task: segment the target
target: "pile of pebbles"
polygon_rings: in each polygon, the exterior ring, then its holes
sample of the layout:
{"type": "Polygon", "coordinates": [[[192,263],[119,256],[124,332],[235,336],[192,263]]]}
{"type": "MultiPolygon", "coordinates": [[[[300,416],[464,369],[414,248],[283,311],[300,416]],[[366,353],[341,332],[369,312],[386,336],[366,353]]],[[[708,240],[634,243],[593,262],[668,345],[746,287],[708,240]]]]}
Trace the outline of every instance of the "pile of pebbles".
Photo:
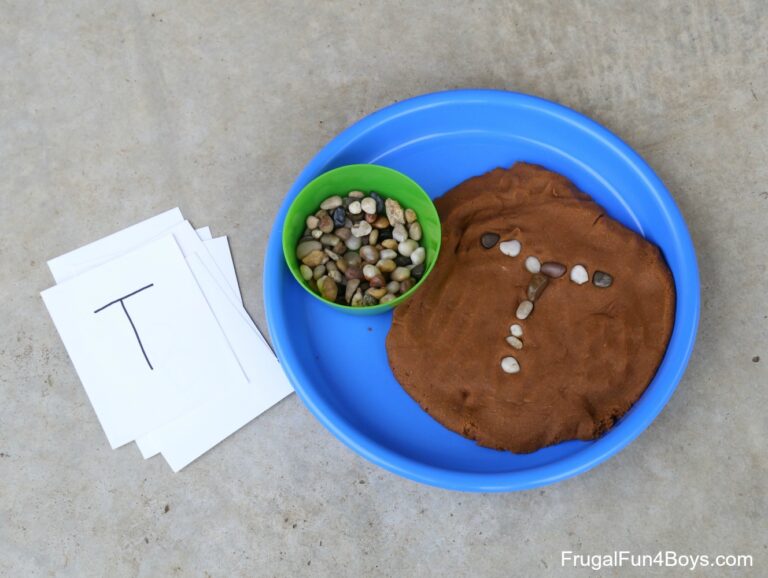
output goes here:
{"type": "Polygon", "coordinates": [[[306,228],[296,247],[296,255],[300,262],[300,274],[313,290],[329,301],[355,307],[364,307],[387,303],[411,289],[425,273],[426,249],[421,245],[422,229],[415,212],[409,208],[404,209],[399,202],[391,198],[385,199],[375,192],[350,191],[346,196],[335,195],[323,201],[318,211],[306,218],[306,228]]]}
{"type": "MultiPolygon", "coordinates": [[[[534,304],[541,296],[551,280],[558,279],[564,276],[568,268],[564,264],[552,261],[542,263],[536,256],[527,256],[524,262],[524,267],[532,275],[526,290],[526,298],[520,301],[514,316],[520,321],[526,320],[534,310],[534,304]]],[[[517,257],[522,251],[522,244],[517,240],[513,239],[500,242],[500,235],[488,231],[481,236],[480,243],[486,250],[491,249],[498,244],[501,252],[505,255],[511,257],[517,257]]],[[[507,343],[516,350],[523,350],[523,329],[521,324],[515,323],[510,328],[510,334],[506,339],[507,343]]],[[[585,265],[577,264],[571,267],[569,277],[572,282],[578,285],[582,285],[589,281],[589,273],[585,265]]],[[[601,271],[595,271],[592,277],[592,284],[599,288],[607,288],[611,286],[614,278],[608,273],[601,271]]],[[[521,371],[519,362],[514,356],[507,356],[501,359],[501,367],[504,372],[513,374],[521,371]]]]}

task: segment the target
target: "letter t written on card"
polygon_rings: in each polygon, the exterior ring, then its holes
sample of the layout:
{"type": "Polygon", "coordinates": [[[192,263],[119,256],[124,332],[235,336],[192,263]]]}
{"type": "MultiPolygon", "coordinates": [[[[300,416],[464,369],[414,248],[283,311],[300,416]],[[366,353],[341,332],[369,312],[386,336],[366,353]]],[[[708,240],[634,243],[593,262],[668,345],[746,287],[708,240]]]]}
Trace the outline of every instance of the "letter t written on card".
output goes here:
{"type": "Polygon", "coordinates": [[[188,412],[223,388],[247,383],[247,379],[173,237],[169,235],[44,291],[42,297],[79,375],[111,446],[116,448],[188,412]]]}

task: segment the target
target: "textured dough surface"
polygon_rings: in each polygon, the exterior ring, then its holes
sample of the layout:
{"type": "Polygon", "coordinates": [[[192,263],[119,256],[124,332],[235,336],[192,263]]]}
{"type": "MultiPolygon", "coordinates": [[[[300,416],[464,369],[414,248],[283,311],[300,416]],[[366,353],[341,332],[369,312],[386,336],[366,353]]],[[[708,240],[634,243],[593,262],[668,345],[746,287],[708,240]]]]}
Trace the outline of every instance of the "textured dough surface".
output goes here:
{"type": "Polygon", "coordinates": [[[605,214],[603,209],[564,177],[535,165],[516,163],[510,170],[498,169],[466,181],[435,201],[443,227],[441,252],[434,270],[416,294],[396,309],[387,339],[388,360],[399,383],[438,423],[485,446],[524,454],[569,439],[591,440],[601,435],[632,406],[650,383],[664,355],[673,326],[675,299],[673,280],[659,249],[605,214]],[[528,319],[518,322],[514,312],[525,294],[531,276],[523,264],[528,255],[567,265],[583,264],[591,274],[596,270],[608,272],[615,278],[610,288],[597,288],[590,282],[580,286],[570,281],[567,274],[550,282],[528,319]],[[500,234],[501,240],[518,239],[523,249],[518,257],[505,256],[497,246],[485,250],[479,238],[488,231],[500,234]],[[505,340],[514,322],[523,325],[523,350],[514,350],[505,340]],[[510,354],[518,360],[522,370],[516,374],[505,374],[499,361],[510,354]]]}

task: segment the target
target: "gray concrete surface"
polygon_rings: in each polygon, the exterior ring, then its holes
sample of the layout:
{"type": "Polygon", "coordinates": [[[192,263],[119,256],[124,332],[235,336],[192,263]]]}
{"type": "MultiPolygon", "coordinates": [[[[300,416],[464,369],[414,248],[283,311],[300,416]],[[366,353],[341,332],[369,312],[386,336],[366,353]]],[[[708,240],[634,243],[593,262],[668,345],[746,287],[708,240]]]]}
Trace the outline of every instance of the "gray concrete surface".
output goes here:
{"type": "Polygon", "coordinates": [[[766,524],[767,291],[768,143],[768,5],[760,0],[673,2],[281,2],[136,0],[129,2],[0,2],[0,431],[0,576],[478,576],[593,575],[592,571],[560,568],[561,550],[593,555],[628,549],[635,553],[752,554],[755,567],[741,571],[609,570],[604,575],[768,575],[766,524]],[[532,93],[566,104],[603,122],[643,154],[672,191],[688,221],[699,253],[703,288],[703,313],[699,340],[689,369],[671,403],[647,432],[620,455],[583,476],[540,490],[504,495],[466,495],[424,487],[379,470],[345,448],[319,425],[294,395],[177,476],[158,458],[143,462],[135,446],[111,451],[37,293],[52,283],[45,260],[176,204],[192,219],[230,237],[248,308],[261,328],[265,326],[260,287],[266,238],[282,197],[299,171],[321,145],[354,120],[396,100],[451,87],[496,87],[532,93]]]}

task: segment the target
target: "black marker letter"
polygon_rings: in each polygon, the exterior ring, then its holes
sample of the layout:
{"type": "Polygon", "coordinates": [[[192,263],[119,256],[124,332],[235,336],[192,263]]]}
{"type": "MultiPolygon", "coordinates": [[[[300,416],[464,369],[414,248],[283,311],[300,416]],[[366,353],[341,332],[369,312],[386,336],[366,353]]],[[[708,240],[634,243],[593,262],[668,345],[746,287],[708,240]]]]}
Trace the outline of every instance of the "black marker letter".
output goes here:
{"type": "Polygon", "coordinates": [[[153,370],[153,366],[149,360],[140,338],[140,337],[131,317],[126,308],[124,301],[125,300],[130,297],[153,286],[153,284],[148,285],[108,303],[94,311],[95,314],[119,302],[125,314],[129,321],[137,340],[146,361],[150,369],[153,370]]]}

